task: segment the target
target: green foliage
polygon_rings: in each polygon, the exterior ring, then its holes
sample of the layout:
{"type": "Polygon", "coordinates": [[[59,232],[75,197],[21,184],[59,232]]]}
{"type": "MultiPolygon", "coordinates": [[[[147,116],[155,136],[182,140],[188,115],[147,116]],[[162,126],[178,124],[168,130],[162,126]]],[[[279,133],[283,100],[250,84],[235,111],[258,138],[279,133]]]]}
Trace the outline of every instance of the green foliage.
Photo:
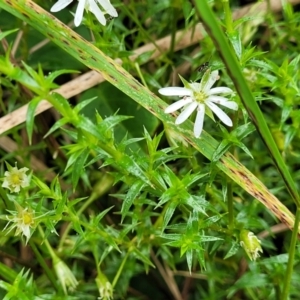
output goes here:
{"type": "MultiPolygon", "coordinates": [[[[11,299],[147,299],[298,299],[299,249],[296,244],[300,214],[298,197],[299,179],[299,48],[297,44],[299,11],[283,0],[282,12],[265,11],[256,3],[259,10],[253,16],[252,9],[235,21],[231,19],[234,14],[230,4],[240,7],[239,1],[133,1],[111,1],[119,15],[102,27],[91,12],[85,11],[82,24],[73,31],[48,14],[51,3],[9,0],[0,2],[0,127],[5,136],[0,137],[1,166],[0,173],[0,250],[3,259],[0,263],[0,299],[11,299]],[[234,91],[230,100],[239,104],[239,111],[233,112],[221,107],[232,121],[232,128],[220,124],[212,109],[206,109],[205,128],[199,139],[192,135],[194,116],[183,124],[175,125],[177,113],[165,114],[167,104],[157,97],[159,87],[175,86],[192,87],[190,78],[197,78],[200,90],[208,93],[221,86],[234,91]],[[198,22],[202,21],[209,35],[200,38],[201,48],[189,39],[199,32],[198,22]],[[211,70],[218,70],[220,76],[212,89],[210,78],[211,70]],[[40,115],[40,107],[45,99],[54,109],[40,115]],[[74,80],[89,69],[95,70],[75,85],[74,80]],[[87,86],[84,92],[76,92],[79,83],[87,86]],[[184,29],[180,36],[187,38],[182,42],[176,33],[184,29]],[[195,71],[203,64],[208,67],[201,71],[195,71]],[[167,42],[159,40],[169,34],[167,42]]],[[[78,0],[53,15],[69,25],[78,4],[78,0]]],[[[179,89],[169,95],[180,95],[186,110],[193,95],[179,89]]],[[[214,98],[215,104],[222,104],[220,98],[214,98]]]]}

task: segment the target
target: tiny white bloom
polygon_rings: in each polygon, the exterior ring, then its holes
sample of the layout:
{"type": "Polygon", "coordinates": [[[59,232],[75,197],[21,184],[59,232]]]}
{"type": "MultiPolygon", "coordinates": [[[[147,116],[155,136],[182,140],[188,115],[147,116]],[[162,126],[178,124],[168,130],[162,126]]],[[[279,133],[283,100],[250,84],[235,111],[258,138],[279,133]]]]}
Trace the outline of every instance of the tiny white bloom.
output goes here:
{"type": "Polygon", "coordinates": [[[10,167],[9,171],[6,171],[4,174],[5,177],[2,184],[2,187],[7,188],[12,192],[16,192],[16,193],[20,192],[21,187],[24,188],[28,186],[29,186],[29,176],[25,174],[29,169],[25,167],[20,169],[18,169],[16,165],[15,167],[10,167]]]}
{"type": "MultiPolygon", "coordinates": [[[[112,5],[109,0],[77,0],[79,1],[75,15],[74,22],[75,26],[79,26],[81,24],[83,17],[84,9],[91,11],[102,25],[106,26],[106,19],[104,15],[107,13],[108,14],[113,17],[117,17],[118,15],[117,11],[116,10],[112,5]],[[98,3],[102,6],[103,10],[100,9],[97,3],[98,3]]],[[[52,12],[57,12],[63,9],[70,4],[74,0],[58,0],[52,7],[50,10],[52,12]]]]}
{"type": "Polygon", "coordinates": [[[215,104],[219,104],[230,109],[235,110],[239,109],[237,103],[219,95],[220,94],[229,94],[233,92],[229,87],[220,87],[212,88],[212,87],[219,77],[217,69],[216,71],[207,70],[202,78],[200,83],[195,82],[189,83],[182,78],[181,79],[183,82],[185,87],[168,87],[159,89],[159,93],[166,96],[183,96],[182,99],[172,104],[165,109],[165,113],[173,113],[179,109],[183,108],[182,112],[180,113],[175,122],[175,124],[180,124],[187,120],[190,115],[197,109],[197,113],[194,128],[194,133],[195,137],[200,137],[203,127],[205,113],[206,113],[212,116],[211,111],[215,113],[218,117],[225,125],[229,126],[233,125],[231,120],[225,112],[215,104]]]}
{"type": "Polygon", "coordinates": [[[14,229],[16,229],[15,234],[15,236],[22,234],[26,237],[26,243],[27,245],[29,238],[30,240],[31,233],[30,228],[32,228],[35,224],[35,222],[34,211],[31,210],[27,208],[24,209],[23,207],[16,203],[15,202],[16,210],[18,211],[8,211],[13,215],[11,216],[5,216],[8,221],[8,222],[4,229],[2,230],[4,230],[8,229],[6,234],[7,234],[14,229]],[[8,225],[12,223],[10,226],[8,225]]]}

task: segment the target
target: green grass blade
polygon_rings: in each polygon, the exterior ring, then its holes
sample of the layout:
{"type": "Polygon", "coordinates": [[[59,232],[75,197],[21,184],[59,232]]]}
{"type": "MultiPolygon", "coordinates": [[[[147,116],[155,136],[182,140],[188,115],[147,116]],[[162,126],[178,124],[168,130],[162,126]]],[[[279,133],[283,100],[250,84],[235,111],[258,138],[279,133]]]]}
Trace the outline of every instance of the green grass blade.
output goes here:
{"type": "Polygon", "coordinates": [[[213,13],[206,0],[195,0],[197,10],[203,22],[205,28],[212,39],[226,66],[228,72],[248,113],[255,125],[262,139],[269,151],[273,160],[279,171],[285,183],[288,190],[297,206],[300,207],[299,195],[295,184],[281,155],[270,131],[264,117],[251,92],[246,82],[237,60],[230,46],[213,13]]]}

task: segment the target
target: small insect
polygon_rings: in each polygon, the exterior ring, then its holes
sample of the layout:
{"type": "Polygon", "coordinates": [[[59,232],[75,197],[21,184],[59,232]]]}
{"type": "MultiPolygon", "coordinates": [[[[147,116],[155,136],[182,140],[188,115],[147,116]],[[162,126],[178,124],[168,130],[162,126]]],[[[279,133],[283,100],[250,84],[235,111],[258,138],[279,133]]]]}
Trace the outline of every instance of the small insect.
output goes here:
{"type": "Polygon", "coordinates": [[[107,22],[113,21],[112,20],[115,18],[113,16],[109,16],[106,18],[107,22]]]}
{"type": "Polygon", "coordinates": [[[201,64],[197,69],[198,72],[205,72],[209,67],[209,62],[204,62],[206,63],[201,64]]]}

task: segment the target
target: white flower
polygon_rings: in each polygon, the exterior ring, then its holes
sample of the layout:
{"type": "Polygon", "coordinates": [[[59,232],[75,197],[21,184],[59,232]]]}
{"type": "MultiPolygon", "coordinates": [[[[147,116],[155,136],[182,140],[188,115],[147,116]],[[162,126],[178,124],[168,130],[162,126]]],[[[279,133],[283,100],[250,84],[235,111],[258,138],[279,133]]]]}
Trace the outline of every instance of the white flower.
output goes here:
{"type": "Polygon", "coordinates": [[[15,202],[16,210],[18,211],[8,211],[13,215],[11,216],[6,216],[6,219],[9,221],[3,230],[8,229],[6,234],[7,234],[16,227],[15,236],[16,236],[20,234],[24,235],[26,238],[26,245],[30,238],[31,234],[30,230],[35,224],[34,212],[27,208],[24,209],[23,207],[16,203],[15,202]],[[11,222],[12,223],[9,227],[9,229],[8,226],[11,222]]]}
{"type": "MultiPolygon", "coordinates": [[[[104,16],[106,13],[113,17],[117,17],[118,15],[117,11],[116,10],[112,5],[109,0],[78,0],[79,2],[75,15],[75,17],[74,22],[75,26],[79,26],[82,22],[84,9],[91,11],[102,25],[106,25],[106,19],[104,16]],[[97,3],[98,2],[103,8],[103,10],[100,9],[97,3]]],[[[57,12],[63,9],[70,4],[74,0],[58,0],[52,7],[50,11],[53,12],[57,12]]]]}
{"type": "Polygon", "coordinates": [[[5,178],[3,182],[2,187],[7,188],[11,191],[9,192],[14,192],[18,193],[19,192],[21,187],[23,188],[29,186],[29,176],[25,174],[29,169],[25,167],[20,169],[18,169],[16,165],[15,167],[10,167],[9,170],[4,173],[5,178]]]}
{"type": "Polygon", "coordinates": [[[207,70],[202,78],[200,83],[189,83],[182,78],[181,79],[183,82],[185,87],[168,87],[159,89],[159,93],[166,96],[183,96],[182,99],[172,104],[165,109],[165,113],[172,113],[183,107],[182,111],[176,119],[175,124],[180,124],[187,120],[190,115],[197,109],[197,113],[194,128],[194,133],[195,137],[200,137],[203,128],[204,116],[206,113],[213,118],[212,112],[214,112],[223,123],[228,126],[232,126],[232,121],[225,112],[216,105],[216,103],[233,110],[238,110],[238,105],[236,102],[228,100],[227,98],[217,95],[220,94],[228,94],[233,92],[229,87],[221,87],[211,88],[219,77],[217,69],[216,71],[207,70]]]}

